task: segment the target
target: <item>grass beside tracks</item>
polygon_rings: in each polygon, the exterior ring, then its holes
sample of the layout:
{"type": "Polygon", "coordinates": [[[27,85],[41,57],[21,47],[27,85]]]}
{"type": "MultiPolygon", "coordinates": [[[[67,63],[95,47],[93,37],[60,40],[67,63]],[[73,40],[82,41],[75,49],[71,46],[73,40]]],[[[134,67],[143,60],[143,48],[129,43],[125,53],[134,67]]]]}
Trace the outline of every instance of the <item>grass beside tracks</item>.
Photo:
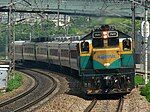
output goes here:
{"type": "MultiPolygon", "coordinates": [[[[140,94],[146,97],[146,98],[150,103],[150,82],[147,84],[145,86],[144,83],[144,81],[143,76],[139,75],[136,75],[135,78],[135,84],[137,85],[144,85],[144,86],[141,87],[140,89],[141,93],[140,94]]],[[[150,78],[148,79],[150,80],[150,78]]]]}
{"type": "Polygon", "coordinates": [[[150,102],[150,81],[149,83],[145,85],[145,86],[140,89],[141,91],[141,95],[145,96],[148,101],[150,102]]]}
{"type": "Polygon", "coordinates": [[[143,85],[144,83],[144,81],[143,76],[137,74],[135,77],[135,83],[136,87],[138,85],[143,85]]]}
{"type": "Polygon", "coordinates": [[[13,90],[18,88],[19,87],[23,84],[23,80],[22,82],[23,78],[20,72],[13,72],[15,73],[11,74],[12,75],[9,81],[8,80],[8,85],[6,91],[13,91],[13,90]]]}

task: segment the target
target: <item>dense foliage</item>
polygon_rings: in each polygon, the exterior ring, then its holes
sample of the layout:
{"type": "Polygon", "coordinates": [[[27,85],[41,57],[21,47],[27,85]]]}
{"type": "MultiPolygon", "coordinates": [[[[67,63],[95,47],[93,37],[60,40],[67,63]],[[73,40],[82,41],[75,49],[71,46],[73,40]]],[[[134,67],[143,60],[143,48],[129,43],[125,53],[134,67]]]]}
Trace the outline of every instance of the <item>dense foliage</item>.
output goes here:
{"type": "MultiPolygon", "coordinates": [[[[131,34],[132,30],[132,20],[130,19],[119,18],[115,18],[109,19],[111,18],[106,18],[105,21],[106,24],[112,24],[116,26],[116,28],[127,34],[131,34]]],[[[140,24],[141,24],[139,20],[134,21],[136,22],[136,31],[140,30],[140,24]]]]}
{"type": "Polygon", "coordinates": [[[8,35],[7,28],[6,24],[0,23],[0,33],[1,31],[0,36],[0,53],[3,52],[4,52],[7,39],[8,35]]]}
{"type": "Polygon", "coordinates": [[[136,75],[135,78],[135,85],[143,85],[144,83],[144,81],[143,76],[139,75],[136,75]]]}
{"type": "Polygon", "coordinates": [[[150,81],[145,87],[141,88],[141,95],[145,96],[148,101],[150,102],[150,81]]]}
{"type": "MultiPolygon", "coordinates": [[[[148,101],[150,102],[150,81],[149,83],[145,85],[145,86],[140,89],[141,93],[141,95],[145,96],[148,101]]],[[[138,85],[144,85],[144,81],[143,76],[139,75],[136,75],[135,78],[135,84],[138,85]]]]}
{"type": "Polygon", "coordinates": [[[15,89],[16,89],[22,85],[22,81],[23,79],[21,73],[17,72],[16,71],[13,75],[13,76],[8,82],[8,84],[7,91],[11,91],[15,89]]]}
{"type": "MultiPolygon", "coordinates": [[[[37,22],[30,24],[32,23],[23,22],[25,23],[18,23],[17,26],[16,24],[14,29],[15,35],[16,40],[29,40],[30,38],[45,37],[52,35],[79,35],[86,34],[92,30],[92,29],[100,26],[103,24],[111,24],[116,26],[117,28],[118,29],[126,33],[131,33],[131,20],[118,18],[98,18],[80,17],[72,17],[70,21],[66,25],[59,27],[59,28],[55,26],[55,23],[50,20],[44,20],[40,21],[38,20],[37,22]]],[[[8,37],[8,28],[7,24],[1,23],[0,24],[0,44],[0,52],[4,52],[8,37]]],[[[138,21],[136,21],[137,25],[137,29],[138,31],[139,27],[140,22],[138,21]]]]}

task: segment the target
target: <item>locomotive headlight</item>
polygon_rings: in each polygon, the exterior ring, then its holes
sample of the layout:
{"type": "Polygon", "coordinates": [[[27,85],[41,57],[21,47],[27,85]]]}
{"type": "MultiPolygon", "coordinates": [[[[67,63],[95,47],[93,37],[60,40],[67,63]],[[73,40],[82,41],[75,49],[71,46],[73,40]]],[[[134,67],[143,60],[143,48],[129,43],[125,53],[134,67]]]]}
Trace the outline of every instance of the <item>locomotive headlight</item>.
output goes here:
{"type": "Polygon", "coordinates": [[[111,78],[111,76],[105,76],[104,79],[106,80],[110,80],[111,78]]]}
{"type": "Polygon", "coordinates": [[[109,32],[106,31],[102,32],[102,35],[104,39],[107,39],[108,37],[108,33],[109,32]]]}
{"type": "Polygon", "coordinates": [[[104,63],[105,68],[106,67],[110,66],[110,63],[104,63]]]}

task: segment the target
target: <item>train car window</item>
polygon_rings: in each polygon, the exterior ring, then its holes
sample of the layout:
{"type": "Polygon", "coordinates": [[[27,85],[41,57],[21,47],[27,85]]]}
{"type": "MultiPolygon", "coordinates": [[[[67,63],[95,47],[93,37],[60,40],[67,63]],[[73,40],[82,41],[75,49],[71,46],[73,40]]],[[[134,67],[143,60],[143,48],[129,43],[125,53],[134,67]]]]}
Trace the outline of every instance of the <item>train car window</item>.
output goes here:
{"type": "Polygon", "coordinates": [[[22,53],[22,47],[20,46],[15,46],[15,53],[22,53]]]}
{"type": "Polygon", "coordinates": [[[29,47],[26,47],[25,49],[25,53],[33,53],[34,51],[34,49],[29,47]]]}
{"type": "Polygon", "coordinates": [[[79,42],[76,46],[76,47],[79,54],[79,42]]]}
{"type": "Polygon", "coordinates": [[[103,48],[104,46],[103,39],[101,38],[94,38],[92,44],[94,49],[95,48],[103,48]]]}
{"type": "Polygon", "coordinates": [[[76,59],[77,57],[77,52],[78,51],[74,50],[69,51],[71,52],[71,58],[72,58],[76,59]]]}
{"type": "Polygon", "coordinates": [[[124,41],[123,39],[123,50],[126,51],[131,50],[131,41],[129,39],[125,39],[124,41]]]}
{"type": "Polygon", "coordinates": [[[81,52],[89,52],[89,43],[84,41],[85,42],[81,42],[81,52]]]}
{"type": "Polygon", "coordinates": [[[38,48],[37,53],[40,54],[47,55],[47,49],[45,48],[38,48]]]}
{"type": "Polygon", "coordinates": [[[54,56],[58,56],[58,49],[50,49],[50,55],[54,56]]]}
{"type": "Polygon", "coordinates": [[[68,50],[65,49],[61,49],[61,57],[69,57],[69,55],[68,50]]]}
{"type": "Polygon", "coordinates": [[[115,47],[119,45],[119,39],[117,38],[109,38],[108,41],[108,46],[111,47],[115,47]]]}

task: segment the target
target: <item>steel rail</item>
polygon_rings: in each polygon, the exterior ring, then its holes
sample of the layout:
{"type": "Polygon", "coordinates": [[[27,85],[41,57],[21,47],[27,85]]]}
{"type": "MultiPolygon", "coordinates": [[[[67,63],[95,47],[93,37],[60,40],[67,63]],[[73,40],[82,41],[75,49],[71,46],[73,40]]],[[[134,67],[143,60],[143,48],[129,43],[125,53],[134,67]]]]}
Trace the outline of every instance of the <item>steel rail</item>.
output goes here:
{"type": "Polygon", "coordinates": [[[85,112],[90,112],[96,104],[97,103],[97,99],[93,99],[93,100],[90,104],[84,111],[85,112]]]}
{"type": "Polygon", "coordinates": [[[51,89],[49,90],[42,96],[36,100],[29,103],[13,111],[16,112],[20,112],[25,110],[31,107],[36,104],[40,101],[47,97],[51,94],[52,94],[52,93],[57,87],[57,82],[50,76],[45,73],[38,71],[34,70],[30,70],[36,72],[37,72],[46,76],[52,80],[53,84],[51,89]]]}
{"type": "Polygon", "coordinates": [[[27,95],[33,91],[37,88],[39,84],[37,79],[33,76],[30,76],[34,79],[35,83],[34,86],[30,89],[16,96],[11,98],[11,99],[4,101],[0,103],[0,107],[2,107],[11,103],[18,100],[19,99],[20,99],[27,95]]]}
{"type": "Polygon", "coordinates": [[[118,106],[116,112],[122,112],[123,107],[124,99],[122,96],[119,100],[118,106]]]}
{"type": "MultiPolygon", "coordinates": [[[[11,111],[15,112],[19,112],[24,111],[29,108],[36,104],[47,97],[51,94],[53,93],[53,92],[57,87],[57,82],[54,78],[47,74],[46,73],[33,70],[23,71],[25,70],[18,70],[25,73],[32,74],[32,71],[35,75],[37,72],[40,76],[41,73],[42,77],[44,74],[47,78],[47,82],[48,80],[52,80],[51,81],[52,86],[51,87],[44,90],[43,94],[40,93],[39,97],[36,98],[31,101],[30,100],[23,104],[24,103],[20,102],[21,104],[21,106],[19,107],[11,108],[10,107],[11,111]]],[[[23,93],[22,94],[15,97],[9,100],[2,102],[0,108],[2,109],[8,106],[13,104],[13,105],[18,103],[18,101],[23,99],[27,97],[27,100],[31,96],[36,93],[34,92],[38,90],[37,88],[39,88],[36,86],[39,86],[39,82],[37,78],[37,81],[35,78],[36,82],[34,83],[36,83],[34,87],[27,91],[23,93]],[[31,93],[32,95],[28,95],[30,96],[27,95],[31,93]]],[[[6,110],[8,110],[7,107],[6,110]]],[[[20,67],[23,68],[25,67],[20,67]]]]}

